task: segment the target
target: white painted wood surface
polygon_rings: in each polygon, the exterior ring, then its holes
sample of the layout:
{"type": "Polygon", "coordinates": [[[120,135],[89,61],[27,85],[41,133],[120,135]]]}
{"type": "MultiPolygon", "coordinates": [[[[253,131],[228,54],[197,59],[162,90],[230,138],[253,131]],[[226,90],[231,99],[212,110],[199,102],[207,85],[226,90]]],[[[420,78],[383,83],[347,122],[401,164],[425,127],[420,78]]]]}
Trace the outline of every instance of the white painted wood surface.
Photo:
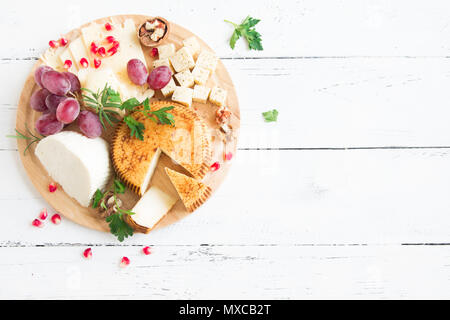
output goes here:
{"type": "Polygon", "coordinates": [[[221,188],[207,204],[191,216],[177,224],[149,235],[138,235],[120,244],[111,235],[85,229],[65,220],[58,227],[48,224],[41,230],[29,225],[45,203],[29,182],[19,160],[14,140],[0,138],[2,231],[0,235],[0,298],[105,298],[109,299],[228,298],[357,298],[449,298],[450,190],[450,91],[446,88],[450,83],[450,4],[446,1],[372,1],[368,0],[240,1],[153,1],[149,3],[129,0],[125,2],[97,1],[79,1],[62,6],[58,1],[15,1],[3,6],[0,15],[0,84],[0,133],[2,137],[13,132],[17,102],[24,79],[49,40],[85,22],[99,17],[124,13],[140,13],[164,16],[190,29],[209,43],[223,59],[237,87],[241,106],[242,124],[238,153],[230,174],[221,188]],[[263,36],[264,52],[248,51],[241,39],[233,52],[226,44],[233,30],[223,19],[239,22],[248,14],[263,19],[257,28],[263,36]],[[276,107],[280,112],[278,123],[264,123],[260,112],[276,107]],[[124,254],[133,261],[128,269],[119,269],[118,262],[124,254]],[[94,257],[88,262],[80,256],[87,246],[93,247],[94,257]],[[154,254],[145,257],[139,252],[143,245],[152,245],[154,254]]]}

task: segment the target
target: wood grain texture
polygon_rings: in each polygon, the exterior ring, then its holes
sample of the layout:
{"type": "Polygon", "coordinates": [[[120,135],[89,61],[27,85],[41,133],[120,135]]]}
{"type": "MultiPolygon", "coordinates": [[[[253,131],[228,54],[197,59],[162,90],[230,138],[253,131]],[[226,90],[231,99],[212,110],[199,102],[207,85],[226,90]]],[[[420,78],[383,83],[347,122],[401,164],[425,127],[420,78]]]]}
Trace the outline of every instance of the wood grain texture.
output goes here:
{"type": "MultiPolygon", "coordinates": [[[[67,218],[83,226],[102,231],[109,232],[109,228],[105,220],[99,216],[96,209],[83,207],[60,188],[54,193],[48,192],[48,185],[53,181],[44,168],[34,153],[35,144],[24,154],[28,141],[17,139],[18,150],[23,164],[30,179],[36,188],[51,206],[67,218]]],[[[231,139],[226,146],[226,150],[236,153],[236,146],[239,127],[240,112],[237,96],[231,79],[223,64],[219,61],[216,71],[209,79],[207,85],[211,87],[216,85],[228,91],[227,101],[233,114],[231,121],[235,134],[235,139],[231,139]]],[[[38,87],[34,80],[34,72],[41,63],[39,60],[35,65],[26,80],[19,99],[16,122],[16,128],[21,132],[26,132],[27,127],[34,131],[34,124],[41,113],[32,110],[29,106],[30,97],[38,87]]],[[[213,143],[212,149],[214,152],[212,162],[219,161],[223,163],[220,172],[207,174],[205,181],[211,188],[213,192],[219,187],[229,169],[230,162],[223,162],[223,142],[217,138],[213,143]]],[[[174,167],[169,158],[159,161],[152,179],[151,184],[159,187],[177,196],[164,171],[165,166],[174,167]]],[[[178,221],[190,214],[183,204],[180,198],[167,214],[157,225],[155,229],[165,227],[178,221]]],[[[192,107],[204,119],[212,133],[218,128],[215,122],[215,113],[217,108],[210,104],[194,103],[192,107]]],[[[195,35],[171,21],[171,31],[166,41],[174,43],[177,49],[182,48],[182,40],[195,35]]],[[[127,19],[133,19],[137,27],[151,17],[136,15],[122,15],[95,20],[94,23],[102,24],[113,21],[117,23],[122,23],[127,19]]],[[[125,209],[132,209],[139,199],[128,190],[122,198],[125,209]]],[[[88,23],[70,32],[63,36],[70,41],[80,36],[81,28],[88,26],[88,23]]],[[[111,142],[112,132],[116,129],[109,126],[102,136],[106,141],[111,142]]],[[[147,60],[147,65],[151,67],[153,59],[148,51],[152,49],[143,47],[144,54],[147,60]]],[[[164,98],[159,91],[150,101],[156,101],[164,98]]],[[[206,43],[199,39],[202,48],[213,51],[206,43]]]]}

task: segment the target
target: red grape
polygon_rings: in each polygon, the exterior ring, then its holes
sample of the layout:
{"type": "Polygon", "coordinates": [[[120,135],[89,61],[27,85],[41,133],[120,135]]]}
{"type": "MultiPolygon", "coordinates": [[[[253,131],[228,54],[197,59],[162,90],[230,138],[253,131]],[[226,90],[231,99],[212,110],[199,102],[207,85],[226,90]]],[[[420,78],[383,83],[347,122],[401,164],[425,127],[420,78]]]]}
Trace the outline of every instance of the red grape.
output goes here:
{"type": "Polygon", "coordinates": [[[54,70],[50,67],[45,65],[41,65],[43,66],[38,67],[35,72],[34,74],[35,82],[42,88],[44,87],[41,80],[43,74],[48,71],[52,71],[54,70]]]}
{"type": "Polygon", "coordinates": [[[158,90],[163,88],[168,84],[171,79],[172,73],[169,67],[165,66],[161,66],[154,69],[153,69],[148,78],[148,83],[151,89],[158,90]]]}
{"type": "Polygon", "coordinates": [[[83,134],[90,138],[95,138],[100,136],[102,132],[102,126],[100,121],[98,115],[90,111],[83,110],[80,114],[78,118],[78,125],[80,129],[83,134]]]}
{"type": "Polygon", "coordinates": [[[43,86],[51,92],[51,93],[59,95],[63,95],[67,94],[71,87],[71,85],[69,81],[62,73],[55,71],[48,71],[44,73],[43,74],[41,78],[41,79],[43,86]]]}
{"type": "Polygon", "coordinates": [[[138,85],[143,85],[146,83],[148,76],[148,72],[146,67],[144,63],[138,59],[132,59],[128,62],[127,66],[127,70],[129,79],[135,84],[138,85]]]}
{"type": "Polygon", "coordinates": [[[69,90],[69,91],[73,93],[77,92],[81,89],[81,85],[78,76],[70,72],[63,72],[63,74],[70,83],[71,87],[69,90]]]}
{"type": "Polygon", "coordinates": [[[57,108],[59,104],[67,98],[66,96],[62,96],[51,94],[50,95],[49,94],[45,100],[45,102],[46,106],[49,112],[56,113],[57,108]]]}
{"type": "Polygon", "coordinates": [[[58,105],[56,112],[56,116],[57,120],[65,124],[68,124],[72,122],[78,117],[80,110],[80,106],[77,100],[73,98],[68,98],[64,100],[58,105]]]}
{"type": "Polygon", "coordinates": [[[50,94],[50,92],[46,89],[40,89],[36,91],[35,91],[31,97],[30,100],[30,104],[31,108],[37,111],[42,112],[46,111],[47,107],[45,103],[46,99],[50,94]]]}
{"type": "Polygon", "coordinates": [[[36,129],[39,134],[46,136],[54,134],[59,132],[63,129],[64,125],[64,124],[58,121],[55,114],[51,113],[43,113],[38,119],[35,124],[36,129]]]}

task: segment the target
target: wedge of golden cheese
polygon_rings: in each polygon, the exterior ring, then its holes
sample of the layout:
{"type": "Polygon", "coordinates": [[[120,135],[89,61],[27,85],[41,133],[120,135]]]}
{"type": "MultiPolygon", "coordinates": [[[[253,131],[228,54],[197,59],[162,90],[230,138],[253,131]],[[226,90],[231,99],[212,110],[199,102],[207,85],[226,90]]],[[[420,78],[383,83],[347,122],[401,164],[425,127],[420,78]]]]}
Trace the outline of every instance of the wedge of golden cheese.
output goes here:
{"type": "Polygon", "coordinates": [[[169,112],[173,114],[175,122],[175,126],[159,124],[147,118],[140,112],[135,112],[132,117],[145,125],[143,141],[130,136],[130,128],[123,122],[118,125],[112,144],[112,159],[114,168],[119,176],[133,191],[142,196],[146,191],[157,164],[160,153],[164,153],[177,163],[182,166],[196,178],[201,179],[205,176],[209,168],[212,154],[211,135],[206,124],[195,111],[176,103],[168,101],[158,101],[151,104],[151,111],[158,110],[163,107],[174,106],[169,112]]]}
{"type": "Polygon", "coordinates": [[[166,172],[184,204],[186,208],[189,212],[192,212],[202,205],[210,196],[212,191],[210,187],[201,182],[196,180],[197,179],[192,178],[168,168],[165,168],[166,172]]]}

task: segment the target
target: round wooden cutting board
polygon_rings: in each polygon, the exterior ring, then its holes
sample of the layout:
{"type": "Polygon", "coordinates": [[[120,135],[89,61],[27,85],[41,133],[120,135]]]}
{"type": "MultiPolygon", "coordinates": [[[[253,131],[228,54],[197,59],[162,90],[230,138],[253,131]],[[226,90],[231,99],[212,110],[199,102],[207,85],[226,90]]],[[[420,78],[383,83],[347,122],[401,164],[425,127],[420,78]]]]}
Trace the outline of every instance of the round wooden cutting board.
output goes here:
{"type": "MultiPolygon", "coordinates": [[[[35,145],[29,148],[24,155],[24,151],[27,145],[27,141],[18,138],[18,148],[22,162],[30,179],[38,191],[55,210],[61,213],[67,218],[83,226],[98,230],[110,232],[105,220],[99,217],[98,211],[91,208],[82,207],[78,202],[66,194],[60,186],[55,193],[48,192],[48,184],[53,182],[34,153],[35,145]]],[[[218,126],[215,122],[215,114],[217,107],[209,103],[205,104],[196,103],[192,106],[208,124],[212,132],[214,148],[213,161],[218,161],[222,164],[219,171],[209,173],[203,181],[215,191],[224,179],[233,161],[224,161],[223,156],[224,152],[232,152],[235,156],[238,132],[240,124],[240,114],[237,96],[231,79],[222,62],[219,61],[216,71],[210,78],[207,85],[209,87],[216,85],[228,91],[227,104],[233,114],[230,123],[233,129],[233,138],[224,143],[217,135],[218,126]]],[[[19,102],[16,123],[16,128],[21,132],[26,132],[26,125],[35,134],[35,121],[42,114],[31,109],[29,103],[32,93],[39,88],[34,79],[34,71],[42,62],[38,61],[30,73],[25,82],[19,102]]],[[[174,168],[182,172],[186,172],[165,155],[161,156],[150,185],[157,185],[166,192],[178,196],[164,171],[164,167],[174,168]]],[[[156,228],[165,227],[189,215],[180,198],[172,209],[159,223],[156,228]]],[[[193,36],[191,32],[171,22],[171,31],[166,43],[173,42],[177,49],[181,48],[183,39],[193,36]]],[[[103,24],[109,22],[121,23],[129,18],[134,20],[136,28],[150,17],[141,15],[122,15],[99,19],[94,22],[103,24]]],[[[122,198],[125,209],[131,209],[138,200],[138,196],[128,190],[122,198]]],[[[80,29],[75,29],[64,36],[70,41],[80,36],[80,29]]],[[[150,54],[150,49],[143,47],[148,66],[151,67],[153,59],[150,54]]],[[[101,136],[109,142],[114,128],[110,128],[101,136]]],[[[158,90],[152,101],[165,99],[158,90]]],[[[206,43],[197,37],[202,47],[212,51],[206,43]]],[[[65,130],[77,131],[76,124],[68,126],[65,130]]],[[[215,201],[213,195],[208,201],[215,201]]],[[[89,23],[80,27],[86,27],[89,23]]]]}

